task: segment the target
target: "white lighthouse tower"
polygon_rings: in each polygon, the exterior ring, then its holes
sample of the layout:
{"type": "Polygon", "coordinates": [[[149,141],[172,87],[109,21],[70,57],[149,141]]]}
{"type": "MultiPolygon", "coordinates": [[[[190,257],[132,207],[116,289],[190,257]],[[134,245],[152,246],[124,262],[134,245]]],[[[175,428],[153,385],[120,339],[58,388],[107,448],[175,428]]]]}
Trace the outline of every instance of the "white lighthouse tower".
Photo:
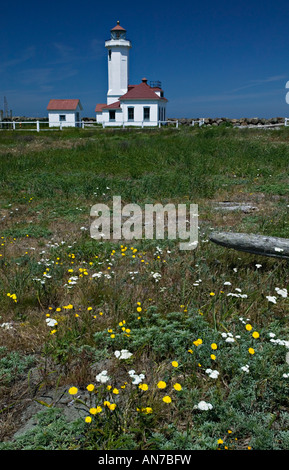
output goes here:
{"type": "Polygon", "coordinates": [[[128,84],[129,76],[128,78],[129,64],[129,51],[131,47],[131,42],[126,39],[126,30],[120,26],[119,21],[117,21],[117,25],[111,29],[111,39],[105,42],[105,46],[108,51],[108,82],[107,105],[111,104],[115,102],[128,91],[128,84]]]}

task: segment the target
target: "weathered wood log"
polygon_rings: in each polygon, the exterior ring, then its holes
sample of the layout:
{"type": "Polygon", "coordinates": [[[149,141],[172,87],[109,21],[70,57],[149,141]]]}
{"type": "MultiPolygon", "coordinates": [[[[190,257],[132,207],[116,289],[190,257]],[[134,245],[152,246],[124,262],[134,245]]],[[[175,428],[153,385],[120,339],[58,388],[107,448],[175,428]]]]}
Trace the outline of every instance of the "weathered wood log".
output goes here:
{"type": "Polygon", "coordinates": [[[209,237],[210,241],[222,246],[236,250],[269,257],[274,257],[286,259],[289,259],[289,239],[259,235],[242,233],[220,232],[212,232],[209,237]]]}

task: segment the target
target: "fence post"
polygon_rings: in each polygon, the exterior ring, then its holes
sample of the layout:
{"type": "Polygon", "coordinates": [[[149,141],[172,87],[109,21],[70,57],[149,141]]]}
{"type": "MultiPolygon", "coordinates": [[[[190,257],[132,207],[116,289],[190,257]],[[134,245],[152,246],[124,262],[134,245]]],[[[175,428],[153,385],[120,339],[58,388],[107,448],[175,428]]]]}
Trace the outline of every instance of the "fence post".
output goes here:
{"type": "Polygon", "coordinates": [[[13,121],[12,124],[13,126],[13,130],[15,130],[15,121],[13,121]]]}
{"type": "Polygon", "coordinates": [[[82,121],[82,127],[84,130],[84,121],[82,121]]]}
{"type": "Polygon", "coordinates": [[[176,124],[176,128],[178,128],[179,123],[177,119],[176,124]]]}
{"type": "Polygon", "coordinates": [[[62,122],[60,120],[59,127],[61,131],[62,129],[62,122]]]}
{"type": "Polygon", "coordinates": [[[36,127],[38,133],[40,130],[39,120],[36,121],[36,127]]]}

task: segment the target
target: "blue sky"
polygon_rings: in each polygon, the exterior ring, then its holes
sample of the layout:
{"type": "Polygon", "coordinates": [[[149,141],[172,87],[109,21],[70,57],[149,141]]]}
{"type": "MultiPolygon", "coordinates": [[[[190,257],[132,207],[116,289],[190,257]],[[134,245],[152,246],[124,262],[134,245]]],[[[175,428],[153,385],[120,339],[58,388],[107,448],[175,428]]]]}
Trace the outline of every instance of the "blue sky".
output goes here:
{"type": "Polygon", "coordinates": [[[227,117],[232,118],[289,116],[289,105],[285,100],[289,78],[289,1],[270,0],[239,2],[221,0],[215,1],[153,1],[131,2],[110,0],[109,2],[69,0],[43,2],[32,0],[28,2],[15,0],[1,4],[0,53],[0,109],[4,108],[4,95],[14,115],[39,117],[47,116],[46,107],[50,98],[80,98],[85,116],[93,117],[96,103],[106,102],[107,84],[107,53],[103,42],[110,37],[110,29],[116,25],[117,19],[127,31],[127,37],[132,43],[130,54],[130,83],[137,84],[145,76],[150,80],[160,80],[168,100],[167,117],[227,117]]]}

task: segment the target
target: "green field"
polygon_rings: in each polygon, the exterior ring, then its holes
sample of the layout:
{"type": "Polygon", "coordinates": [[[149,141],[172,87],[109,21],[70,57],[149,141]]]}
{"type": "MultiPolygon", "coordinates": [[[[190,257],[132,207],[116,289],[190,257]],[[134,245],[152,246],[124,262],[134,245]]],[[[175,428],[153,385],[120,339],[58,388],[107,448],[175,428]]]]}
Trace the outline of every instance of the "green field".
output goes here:
{"type": "Polygon", "coordinates": [[[216,128],[106,129],[76,129],[35,133],[0,131],[0,237],[0,450],[284,450],[289,448],[289,364],[286,359],[289,346],[289,297],[285,295],[289,286],[288,260],[253,255],[223,248],[209,241],[210,231],[217,230],[260,234],[289,238],[289,129],[239,129],[220,127],[216,128]],[[199,244],[194,251],[180,251],[178,240],[93,240],[90,235],[90,209],[96,202],[111,206],[114,195],[121,196],[123,203],[199,204],[199,244]],[[221,201],[241,202],[253,206],[249,211],[229,211],[216,209],[221,201]]]}

